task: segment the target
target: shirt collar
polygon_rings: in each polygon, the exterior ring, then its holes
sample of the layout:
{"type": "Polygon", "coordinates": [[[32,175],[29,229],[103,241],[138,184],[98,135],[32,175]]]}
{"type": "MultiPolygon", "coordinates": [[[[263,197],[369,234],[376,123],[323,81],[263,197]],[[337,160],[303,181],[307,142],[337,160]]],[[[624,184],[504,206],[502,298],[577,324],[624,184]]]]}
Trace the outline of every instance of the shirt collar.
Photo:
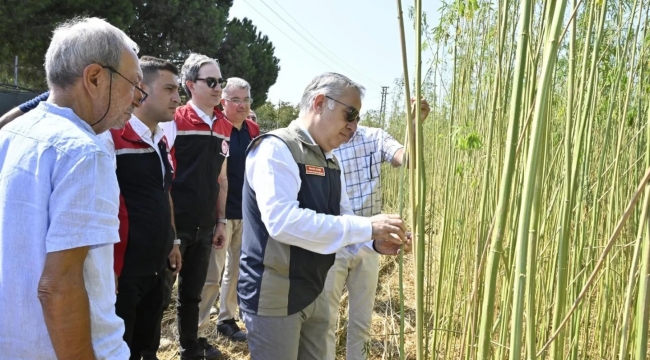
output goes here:
{"type": "Polygon", "coordinates": [[[359,125],[357,125],[357,129],[356,130],[351,137],[346,143],[352,143],[357,136],[363,136],[365,132],[365,126],[359,125]]]}
{"type": "Polygon", "coordinates": [[[247,123],[245,119],[240,129],[237,129],[233,123],[232,129],[237,131],[240,132],[247,131],[247,123]]]}
{"type": "Polygon", "coordinates": [[[138,118],[134,114],[129,121],[134,132],[143,140],[147,142],[150,140],[155,144],[159,142],[163,135],[163,131],[161,127],[157,124],[154,130],[153,139],[152,138],[151,130],[138,118]]]}
{"type": "Polygon", "coordinates": [[[66,118],[70,120],[78,126],[87,132],[94,135],[98,135],[87,122],[82,119],[70,108],[65,107],[61,107],[53,103],[50,103],[46,101],[41,101],[38,106],[43,108],[44,111],[56,114],[66,118]]]}
{"type": "MultiPolygon", "coordinates": [[[[296,121],[296,125],[303,131],[311,142],[312,144],[316,144],[313,138],[309,132],[300,122],[296,121]]],[[[333,158],[333,154],[330,150],[329,152],[324,152],[325,157],[328,159],[332,159],[333,158]]]]}
{"type": "Polygon", "coordinates": [[[215,117],[214,111],[211,115],[213,116],[210,116],[205,113],[200,109],[190,100],[191,101],[187,101],[201,119],[205,122],[209,124],[210,124],[214,121],[216,116],[215,117]]]}

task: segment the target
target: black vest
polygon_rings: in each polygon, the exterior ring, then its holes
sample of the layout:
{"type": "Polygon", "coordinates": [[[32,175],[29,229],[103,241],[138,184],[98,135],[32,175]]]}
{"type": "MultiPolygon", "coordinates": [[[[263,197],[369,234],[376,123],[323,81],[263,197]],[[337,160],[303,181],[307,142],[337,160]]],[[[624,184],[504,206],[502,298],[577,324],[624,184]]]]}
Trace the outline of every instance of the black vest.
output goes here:
{"type": "Polygon", "coordinates": [[[117,166],[116,172],[121,194],[126,206],[126,214],[120,218],[121,222],[129,222],[120,226],[128,226],[128,235],[124,257],[124,263],[120,276],[142,276],[153,275],[157,272],[164,270],[167,258],[172,247],[171,218],[169,198],[169,192],[172,181],[172,167],[169,160],[166,143],[162,138],[157,145],[162,157],[164,165],[164,177],[160,158],[155,149],[143,141],[128,124],[123,130],[111,130],[115,146],[117,166]]]}

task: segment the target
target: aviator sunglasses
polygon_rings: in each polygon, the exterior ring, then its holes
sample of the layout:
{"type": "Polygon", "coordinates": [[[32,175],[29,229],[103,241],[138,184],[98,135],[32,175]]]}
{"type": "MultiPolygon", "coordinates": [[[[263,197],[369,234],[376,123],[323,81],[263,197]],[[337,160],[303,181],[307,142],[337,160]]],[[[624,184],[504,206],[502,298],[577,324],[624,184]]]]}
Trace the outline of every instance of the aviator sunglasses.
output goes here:
{"type": "Polygon", "coordinates": [[[360,119],[359,112],[357,109],[338,100],[326,95],[325,97],[338,103],[347,107],[348,109],[346,120],[349,122],[359,121],[360,119]]]}

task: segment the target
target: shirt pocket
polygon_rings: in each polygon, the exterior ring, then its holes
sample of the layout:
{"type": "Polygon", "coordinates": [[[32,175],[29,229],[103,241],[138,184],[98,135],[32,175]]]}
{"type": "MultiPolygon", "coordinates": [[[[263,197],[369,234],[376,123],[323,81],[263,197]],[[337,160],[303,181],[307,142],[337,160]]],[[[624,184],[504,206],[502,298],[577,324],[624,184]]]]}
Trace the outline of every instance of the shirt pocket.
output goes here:
{"type": "Polygon", "coordinates": [[[363,175],[367,180],[372,180],[376,179],[380,177],[380,170],[382,158],[381,157],[381,152],[369,152],[365,157],[365,161],[363,175]]]}

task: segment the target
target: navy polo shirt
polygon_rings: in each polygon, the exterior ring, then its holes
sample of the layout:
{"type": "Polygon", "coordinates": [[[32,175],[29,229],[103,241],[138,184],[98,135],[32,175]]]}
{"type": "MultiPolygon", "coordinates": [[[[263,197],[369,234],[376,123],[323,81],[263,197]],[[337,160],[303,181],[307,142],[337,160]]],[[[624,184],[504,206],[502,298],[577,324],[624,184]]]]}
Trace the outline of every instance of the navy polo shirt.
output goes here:
{"type": "Polygon", "coordinates": [[[226,208],[226,219],[242,219],[242,196],[245,173],[245,161],[246,157],[245,152],[252,139],[251,138],[246,122],[244,120],[240,130],[233,126],[230,138],[229,151],[229,155],[227,167],[228,189],[226,208]]]}

